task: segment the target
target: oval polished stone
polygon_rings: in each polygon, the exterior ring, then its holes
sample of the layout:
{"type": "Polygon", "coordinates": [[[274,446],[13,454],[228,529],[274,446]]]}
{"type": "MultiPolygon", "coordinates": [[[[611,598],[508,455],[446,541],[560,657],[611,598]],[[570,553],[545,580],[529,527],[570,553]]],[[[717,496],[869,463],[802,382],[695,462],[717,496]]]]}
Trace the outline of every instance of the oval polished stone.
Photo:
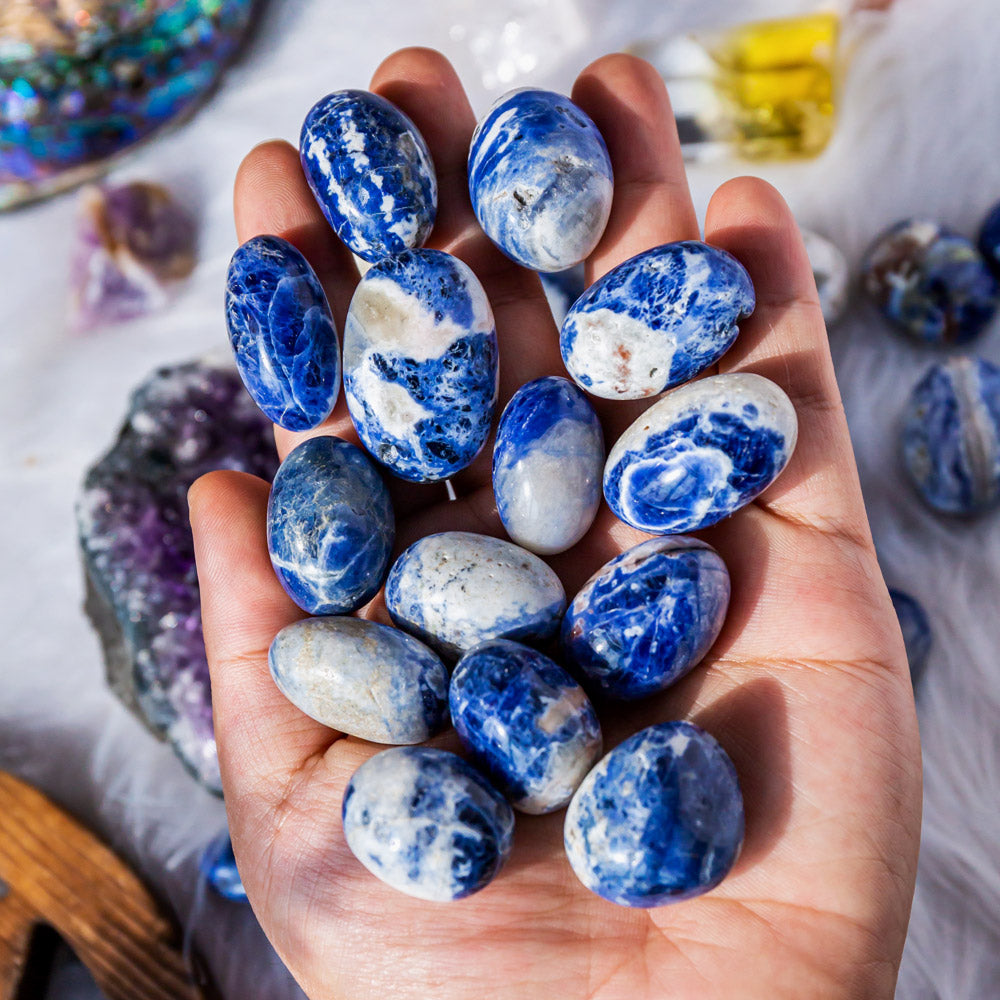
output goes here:
{"type": "Polygon", "coordinates": [[[346,788],[342,807],[343,827],[348,846],[357,859],[376,877],[399,891],[424,900],[447,901],[463,898],[485,887],[497,875],[510,853],[515,819],[510,806],[479,772],[455,755],[439,749],[423,747],[397,747],[375,754],[354,773],[346,788]]]}
{"type": "Polygon", "coordinates": [[[356,254],[369,263],[425,243],[434,224],[437,202],[437,186],[433,162],[425,141],[413,122],[385,98],[365,91],[341,90],[322,98],[308,113],[300,134],[300,156],[306,179],[323,213],[341,240],[356,254]]]}
{"type": "Polygon", "coordinates": [[[756,301],[751,280],[743,266],[728,252],[697,241],[681,241],[652,248],[618,265],[589,287],[572,306],[561,327],[560,348],[567,370],[578,384],[592,394],[608,399],[640,399],[687,381],[719,359],[729,349],[739,333],[738,321],[752,313],[756,301]]]}
{"type": "Polygon", "coordinates": [[[832,327],[843,315],[848,302],[850,279],[849,265],[842,251],[828,239],[810,230],[800,229],[816,285],[822,313],[827,327],[832,327]]]}
{"type": "Polygon", "coordinates": [[[564,826],[565,847],[572,868],[582,883],[597,895],[622,906],[649,908],[698,896],[720,884],[739,856],[744,834],[743,800],[734,766],[715,738],[691,723],[680,721],[657,724],[639,732],[608,753],[584,780],[570,803],[564,826]]]}
{"type": "Polygon", "coordinates": [[[412,481],[427,482],[449,477],[472,462],[488,438],[496,400],[498,373],[497,342],[492,310],[482,286],[467,264],[439,250],[411,250],[380,262],[367,271],[355,290],[346,321],[344,339],[344,386],[351,417],[366,448],[396,475],[412,481]]]}
{"type": "Polygon", "coordinates": [[[315,427],[328,417],[338,398],[340,383],[340,360],[338,336],[326,296],[310,264],[294,246],[277,236],[255,236],[237,249],[229,265],[226,293],[226,313],[228,329],[238,371],[251,397],[271,421],[288,430],[299,431],[315,427]]]}
{"type": "Polygon", "coordinates": [[[557,574],[539,558],[512,543],[488,536],[462,532],[445,532],[421,538],[401,554],[386,579],[385,602],[395,625],[417,636],[448,659],[458,659],[464,652],[492,638],[510,638],[525,642],[543,642],[556,637],[565,604],[565,593],[557,574]]]}
{"type": "Polygon", "coordinates": [[[450,715],[460,738],[486,772],[517,809],[530,814],[548,813],[565,805],[598,758],[602,748],[601,730],[595,711],[580,685],[561,667],[537,651],[509,640],[493,640],[468,651],[454,668],[449,691],[450,715]]]}
{"type": "Polygon", "coordinates": [[[991,270],[997,275],[1000,271],[1000,203],[994,205],[984,220],[979,233],[977,244],[979,249],[991,270]]]}
{"type": "Polygon", "coordinates": [[[722,628],[730,599],[730,580],[726,565],[715,550],[702,540],[681,536],[648,540],[611,560],[589,579],[569,606],[561,628],[562,646],[568,662],[609,696],[625,699],[639,698],[661,691],[691,670],[706,655],[722,628]]]}
{"type": "Polygon", "coordinates": [[[269,670],[279,690],[302,712],[326,726],[346,734],[377,743],[410,744],[425,741],[442,727],[447,713],[448,673],[438,657],[418,640],[398,630],[369,620],[334,616],[300,620],[281,629],[269,649],[269,670]]]}
{"type": "Polygon", "coordinates": [[[341,614],[356,610],[366,604],[380,588],[390,558],[395,532],[394,516],[388,492],[376,468],[359,448],[333,436],[319,436],[299,444],[280,465],[273,483],[267,509],[267,537],[271,560],[281,584],[296,604],[311,614],[341,614]]]}
{"type": "Polygon", "coordinates": [[[604,451],[602,427],[585,394],[565,378],[549,376],[525,384],[514,394],[500,418],[493,452],[493,487],[499,515],[512,541],[531,551],[544,554],[560,553],[578,542],[591,526],[600,504],[604,451]]]}
{"type": "Polygon", "coordinates": [[[484,232],[502,251],[519,264],[538,271],[553,272],[567,269],[585,260],[595,248],[605,228],[610,212],[613,193],[612,167],[605,143],[594,122],[566,96],[543,90],[524,88],[512,91],[498,99],[477,126],[471,141],[468,164],[470,198],[477,218],[484,232]]]}
{"type": "Polygon", "coordinates": [[[1000,501],[1000,368],[979,358],[956,357],[931,367],[913,390],[904,411],[902,429],[902,450],[905,467],[920,496],[934,509],[946,514],[972,515],[993,507],[1000,501]]]}
{"type": "Polygon", "coordinates": [[[604,496],[615,515],[632,526],[658,535],[695,531],[716,523],[752,501],[781,473],[791,456],[798,433],[795,409],[785,393],[770,380],[751,373],[731,373],[708,377],[676,389],[648,409],[622,435],[609,454],[604,473],[604,496]]]}
{"type": "Polygon", "coordinates": [[[933,636],[928,616],[922,605],[912,596],[905,592],[890,588],[889,593],[902,633],[912,683],[916,685],[922,676],[933,640],[933,636]]]}

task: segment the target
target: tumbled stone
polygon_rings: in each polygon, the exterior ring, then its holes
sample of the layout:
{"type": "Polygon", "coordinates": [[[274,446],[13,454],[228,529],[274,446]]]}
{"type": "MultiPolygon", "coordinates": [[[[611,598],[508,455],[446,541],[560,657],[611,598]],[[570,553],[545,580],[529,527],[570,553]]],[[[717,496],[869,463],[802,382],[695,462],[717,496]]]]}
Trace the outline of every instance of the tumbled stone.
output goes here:
{"type": "Polygon", "coordinates": [[[802,229],[801,232],[816,285],[822,313],[827,326],[831,327],[839,321],[843,314],[847,304],[850,275],[846,259],[838,247],[829,240],[810,230],[802,229]]]}
{"type": "Polygon", "coordinates": [[[397,747],[377,753],[357,770],[346,787],[342,810],[345,837],[352,853],[370,872],[396,890],[424,900],[447,901],[463,898],[484,888],[499,872],[511,850],[514,822],[512,808],[478,771],[455,755],[442,750],[425,747],[397,747]]]}
{"type": "Polygon", "coordinates": [[[1000,203],[997,203],[988,213],[981,227],[978,238],[978,247],[988,265],[996,276],[1000,273],[1000,203]]]}
{"type": "Polygon", "coordinates": [[[564,669],[539,652],[509,640],[492,640],[469,650],[455,666],[449,691],[451,717],[459,736],[484,770],[518,810],[535,815],[562,808],[601,754],[602,738],[598,718],[583,689],[564,669]]]}
{"type": "Polygon", "coordinates": [[[743,800],[734,766],[715,738],[689,722],[664,722],[640,731],[607,754],[584,780],[571,801],[564,824],[565,847],[572,868],[582,883],[598,895],[621,906],[649,908],[698,896],[717,886],[731,869],[741,850],[744,832],[743,800]]]}
{"type": "Polygon", "coordinates": [[[566,270],[548,273],[543,272],[538,275],[556,326],[560,327],[570,308],[583,292],[585,288],[584,266],[582,264],[566,270]]]}
{"type": "Polygon", "coordinates": [[[657,246],[624,261],[589,287],[577,300],[562,323],[559,346],[568,372],[580,386],[598,397],[613,399],[638,399],[654,395],[690,379],[717,361],[730,348],[739,333],[738,321],[752,313],[755,302],[753,286],[745,268],[728,252],[693,240],[657,246]]]}
{"type": "Polygon", "coordinates": [[[242,902],[248,899],[236,863],[232,845],[228,831],[224,831],[207,846],[199,861],[199,870],[212,890],[225,899],[242,902]]]}
{"type": "Polygon", "coordinates": [[[929,619],[923,607],[912,595],[899,590],[890,588],[889,593],[902,632],[911,679],[915,686],[923,675],[933,638],[929,619]]]}

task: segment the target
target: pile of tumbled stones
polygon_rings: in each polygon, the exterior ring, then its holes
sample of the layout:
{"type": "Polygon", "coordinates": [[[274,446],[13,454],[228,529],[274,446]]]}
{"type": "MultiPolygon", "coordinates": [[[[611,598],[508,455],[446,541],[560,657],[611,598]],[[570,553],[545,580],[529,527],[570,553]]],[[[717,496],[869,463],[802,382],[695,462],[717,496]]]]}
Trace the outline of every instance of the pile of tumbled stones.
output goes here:
{"type": "MultiPolygon", "coordinates": [[[[663,722],[636,733],[602,757],[601,725],[585,689],[607,704],[656,694],[694,668],[720,633],[731,593],[727,567],[709,544],[684,534],[716,523],[755,498],[781,473],[794,447],[797,425],[791,401],[774,383],[754,374],[721,374],[688,381],[720,359],[755,303],[746,270],[730,254],[694,240],[655,247],[619,265],[583,292],[562,323],[559,346],[571,380],[549,375],[515,391],[496,427],[492,470],[497,510],[511,541],[453,530],[430,535],[409,546],[393,563],[394,511],[384,475],[419,483],[446,481],[470,465],[490,438],[498,389],[498,345],[491,304],[471,268],[446,252],[423,248],[434,223],[437,193],[432,158],[415,125],[391,103],[371,93],[347,90],[328,95],[310,110],[301,132],[301,161],[312,192],[338,237],[369,266],[353,295],[343,334],[342,375],[348,410],[363,448],[333,436],[314,436],[291,450],[274,479],[268,510],[268,544],[276,574],[292,599],[312,616],[283,628],[270,647],[270,669],[277,687],[303,712],[334,730],[393,747],[373,755],[350,779],[341,808],[347,845],[364,867],[397,890],[428,900],[455,900],[481,889],[498,874],[511,849],[515,809],[539,815],[566,807],[565,848],[574,871],[588,889],[621,905],[648,907],[700,894],[719,884],[739,855],[744,833],[743,803],[734,766],[714,738],[688,721],[663,722]],[[539,556],[567,551],[588,533],[601,502],[602,495],[618,519],[656,536],[617,556],[598,571],[568,605],[559,577],[539,556]],[[588,398],[642,400],[674,387],[622,434],[605,459],[601,426],[588,398]],[[472,761],[422,743],[444,728],[450,718],[472,761]],[[382,589],[395,628],[352,616],[382,589]]],[[[612,208],[613,175],[605,142],[589,117],[563,95],[529,88],[502,96],[474,131],[467,167],[472,204],[483,231],[516,263],[541,273],[576,266],[596,248],[612,208]]],[[[298,432],[318,426],[332,413],[341,379],[337,334],[323,290],[304,256],[277,236],[255,236],[236,251],[228,275],[227,318],[238,367],[253,399],[276,424],[298,432]]]]}

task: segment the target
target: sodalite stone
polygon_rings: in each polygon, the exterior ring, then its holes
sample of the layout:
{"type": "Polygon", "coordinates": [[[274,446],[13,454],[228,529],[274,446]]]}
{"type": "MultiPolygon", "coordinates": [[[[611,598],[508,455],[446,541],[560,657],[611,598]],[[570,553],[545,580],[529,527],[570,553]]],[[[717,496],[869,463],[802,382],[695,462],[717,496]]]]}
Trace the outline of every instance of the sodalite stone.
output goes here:
{"type": "Polygon", "coordinates": [[[585,280],[584,267],[582,264],[563,271],[538,274],[556,326],[560,326],[572,305],[585,289],[585,280]]]}
{"type": "Polygon", "coordinates": [[[461,739],[490,777],[520,811],[537,815],[564,807],[600,755],[603,744],[598,718],[583,689],[564,669],[539,652],[509,640],[495,640],[475,647],[460,660],[453,673],[448,697],[452,720],[461,739]]]}
{"type": "Polygon", "coordinates": [[[515,819],[510,806],[479,772],[454,754],[428,747],[398,747],[376,754],[357,770],[346,787],[342,810],[346,842],[357,859],[379,879],[401,892],[429,901],[448,901],[462,898],[483,889],[499,872],[510,853],[515,819]]]}
{"type": "Polygon", "coordinates": [[[654,247],[620,264],[588,288],[569,311],[560,330],[560,350],[568,371],[577,383],[594,395],[611,399],[640,399],[687,381],[719,359],[737,338],[739,320],[753,313],[755,298],[752,283],[744,267],[726,251],[693,240],[654,247]]]}
{"type": "Polygon", "coordinates": [[[438,250],[408,251],[374,265],[362,278],[351,301],[344,334],[344,386],[350,413],[364,446],[396,475],[412,481],[424,482],[445,479],[469,465],[488,439],[496,399],[498,374],[497,342],[493,314],[485,292],[470,268],[458,259],[438,250]]]}
{"type": "Polygon", "coordinates": [[[472,647],[491,639],[508,638],[530,643],[552,640],[557,634],[566,601],[564,589],[557,575],[541,559],[508,541],[466,532],[445,532],[421,538],[402,553],[393,566],[386,581],[385,603],[395,624],[424,641],[448,660],[455,660],[472,647]]]}
{"type": "Polygon", "coordinates": [[[228,832],[224,831],[207,846],[199,861],[199,870],[212,890],[225,899],[244,902],[248,899],[236,863],[231,841],[228,832]]]}
{"type": "Polygon", "coordinates": [[[628,700],[659,692],[689,672],[705,656],[722,629],[730,597],[730,575],[721,557],[706,542],[683,536],[648,540],[613,559],[592,576],[571,603],[562,625],[562,645],[568,662],[606,695],[628,700]]]}
{"type": "Polygon", "coordinates": [[[471,142],[468,165],[470,198],[478,221],[491,240],[516,262],[537,271],[551,272],[565,270],[585,260],[596,247],[610,215],[613,191],[612,167],[605,143],[594,122],[564,95],[525,87],[500,97],[477,126],[471,142]]]}
{"type": "Polygon", "coordinates": [[[862,271],[863,286],[888,319],[918,340],[938,345],[967,343],[976,337],[992,319],[1000,302],[1000,286],[977,249],[968,239],[945,229],[935,222],[923,220],[908,220],[891,227],[867,252],[862,271]]]}
{"type": "Polygon", "coordinates": [[[604,448],[601,424],[583,392],[566,379],[551,375],[525,384],[512,396],[499,421],[493,456],[493,486],[498,512],[508,534],[518,544],[531,551],[544,554],[560,553],[578,542],[591,526],[600,504],[604,448]]]}
{"type": "Polygon", "coordinates": [[[932,631],[928,617],[922,605],[911,595],[902,591],[890,588],[889,594],[901,628],[912,681],[914,685],[918,683],[924,671],[932,642],[932,631]]]}
{"type": "Polygon", "coordinates": [[[425,141],[411,120],[386,99],[366,91],[340,90],[320,100],[307,115],[300,135],[300,155],[306,179],[325,217],[343,242],[364,261],[375,262],[383,257],[425,244],[436,216],[437,186],[433,163],[425,141]]]}
{"type": "Polygon", "coordinates": [[[981,227],[978,239],[978,248],[983,255],[988,265],[995,274],[1000,274],[1000,202],[991,209],[981,227]]]}
{"type": "Polygon", "coordinates": [[[842,316],[847,304],[850,275],[846,259],[838,247],[829,240],[810,230],[802,229],[801,232],[816,285],[823,317],[828,327],[833,326],[842,316]]]}
{"type": "Polygon", "coordinates": [[[932,367],[913,390],[903,414],[902,449],[904,464],[923,501],[936,510],[947,514],[970,515],[983,511],[1000,503],[1000,368],[984,360],[970,357],[957,357],[932,367]]]}
{"type": "Polygon", "coordinates": [[[752,373],[731,373],[709,377],[676,389],[647,410],[623,434],[609,454],[604,473],[604,495],[614,514],[633,527],[656,534],[671,534],[697,530],[716,523],[752,501],[778,477],[792,455],[797,435],[797,420],[792,402],[775,383],[752,373]]]}
{"type": "Polygon", "coordinates": [[[322,724],[346,734],[374,742],[390,744],[411,744],[425,741],[442,727],[447,713],[448,673],[438,657],[418,640],[398,630],[369,620],[346,617],[324,617],[300,620],[283,628],[272,642],[268,658],[271,675],[280,691],[301,711],[322,724]]]}
{"type": "Polygon", "coordinates": [[[661,722],[636,734],[607,754],[585,779],[569,804],[564,827],[565,848],[572,868],[582,883],[596,894],[621,906],[650,908],[700,895],[717,886],[731,869],[741,850],[744,833],[744,808],[735,768],[715,738],[689,722],[661,722]]]}
{"type": "Polygon", "coordinates": [[[237,249],[229,265],[226,293],[226,314],[230,340],[239,373],[250,395],[269,419],[288,430],[299,431],[314,428],[328,417],[336,403],[340,382],[340,359],[337,332],[324,291],[308,261],[294,246],[277,236],[256,236],[237,249]]]}
{"type": "Polygon", "coordinates": [[[394,542],[395,522],[389,494],[376,469],[360,449],[334,436],[319,436],[303,442],[286,457],[275,477],[267,509],[267,535],[271,560],[281,584],[294,602],[310,614],[343,614],[360,608],[375,595],[382,583],[394,542]]]}

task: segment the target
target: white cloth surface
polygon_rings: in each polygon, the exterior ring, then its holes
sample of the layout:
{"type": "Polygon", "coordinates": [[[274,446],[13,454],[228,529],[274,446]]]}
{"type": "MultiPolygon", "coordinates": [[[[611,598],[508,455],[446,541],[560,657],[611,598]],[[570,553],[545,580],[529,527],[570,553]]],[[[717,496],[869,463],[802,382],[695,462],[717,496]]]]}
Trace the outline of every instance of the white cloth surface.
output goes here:
{"type": "MultiPolygon", "coordinates": [[[[628,0],[614,4],[583,0],[462,2],[273,0],[248,51],[209,105],[183,127],[151,143],[115,170],[113,179],[155,179],[182,192],[201,220],[200,263],[169,309],[148,318],[80,337],[66,324],[67,285],[76,200],[70,195],[0,218],[0,455],[1,632],[6,653],[0,686],[0,764],[34,782],[103,835],[172,906],[227,997],[275,1000],[301,995],[263,941],[250,910],[204,897],[196,876],[198,853],[224,823],[223,805],[195,785],[167,748],[151,739],[106,690],[98,643],[81,611],[82,577],[76,550],[73,502],[83,471],[115,438],[129,392],[153,367],[226,348],[221,289],[235,238],[231,214],[232,181],[240,158],[253,144],[277,135],[294,141],[306,109],[329,89],[364,85],[381,58],[404,44],[432,44],[455,58],[479,112],[506,86],[537,82],[565,90],[588,59],[651,33],[811,9],[804,0],[628,0]],[[486,32],[535,18],[535,29],[501,36],[523,56],[485,76],[475,60],[486,32]]],[[[905,481],[897,457],[898,417],[908,390],[939,354],[904,341],[855,295],[849,314],[830,334],[873,528],[887,578],[924,602],[936,636],[919,702],[925,766],[924,832],[918,889],[897,997],[907,1000],[986,1000],[1000,989],[1000,674],[995,653],[1000,635],[1000,513],[966,524],[939,519],[922,507],[905,481]]],[[[985,212],[1000,196],[1000,24],[994,0],[898,0],[882,27],[859,42],[843,89],[839,127],[830,148],[815,161],[765,165],[721,164],[690,173],[700,216],[716,183],[735,173],[758,173],[778,185],[803,223],[835,240],[855,268],[869,240],[896,219],[925,214],[973,236],[985,212]]],[[[1000,362],[1000,320],[970,350],[1000,362]]]]}

